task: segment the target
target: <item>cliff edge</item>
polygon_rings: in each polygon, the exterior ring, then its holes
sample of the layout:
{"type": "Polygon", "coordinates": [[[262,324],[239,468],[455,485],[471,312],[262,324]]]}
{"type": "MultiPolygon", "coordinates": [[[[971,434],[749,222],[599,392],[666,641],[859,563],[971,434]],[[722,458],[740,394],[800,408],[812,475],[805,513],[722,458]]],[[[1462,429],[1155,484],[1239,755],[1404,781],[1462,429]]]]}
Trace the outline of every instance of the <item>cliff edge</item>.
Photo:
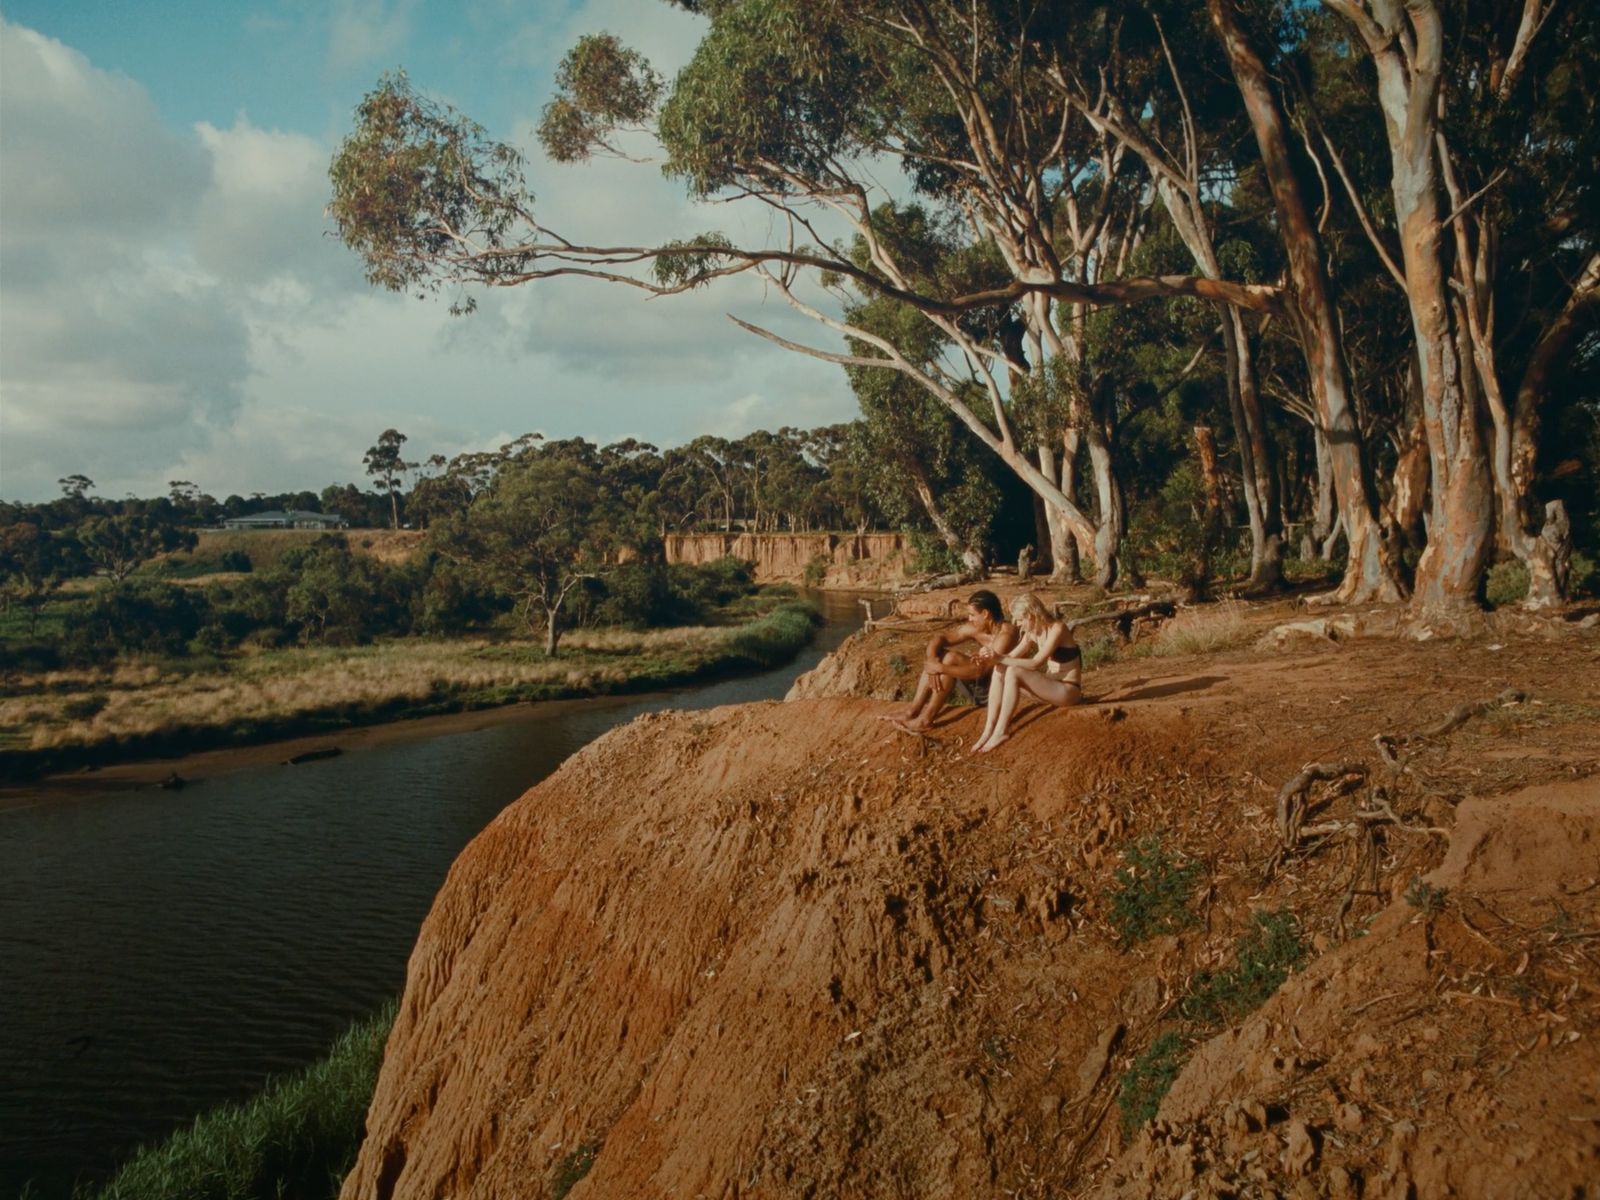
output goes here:
{"type": "MultiPolygon", "coordinates": [[[[600,739],[507,809],[460,855],[421,932],[346,1200],[436,1197],[687,1197],[1583,1194],[1600,1176],[1600,994],[1593,969],[1600,919],[1600,714],[1585,706],[1572,666],[1593,644],[1546,637],[1497,662],[1541,701],[1478,719],[1412,753],[1406,767],[1426,788],[1395,781],[1383,795],[1400,826],[1380,830],[1370,870],[1355,839],[1333,834],[1279,862],[1273,798],[1286,776],[1325,750],[1357,755],[1373,732],[1416,725],[1420,712],[1485,690],[1482,668],[1450,647],[1352,646],[1120,666],[1096,672],[1088,706],[1028,713],[1011,742],[979,762],[964,753],[980,714],[958,710],[923,738],[874,720],[890,706],[848,695],[645,717],[600,739]],[[1203,1030],[1184,1014],[1196,980],[1225,967],[1262,910],[1293,914],[1312,957],[1262,1006],[1203,1030]],[[1126,847],[1151,835],[1200,874],[1187,922],[1135,943],[1113,921],[1130,878],[1126,847]],[[1179,1032],[1189,1048],[1154,1123],[1119,1126],[1119,1090],[1162,1031],[1179,1032]]],[[[1329,786],[1312,794],[1315,823],[1362,829],[1371,794],[1329,786]]]]}

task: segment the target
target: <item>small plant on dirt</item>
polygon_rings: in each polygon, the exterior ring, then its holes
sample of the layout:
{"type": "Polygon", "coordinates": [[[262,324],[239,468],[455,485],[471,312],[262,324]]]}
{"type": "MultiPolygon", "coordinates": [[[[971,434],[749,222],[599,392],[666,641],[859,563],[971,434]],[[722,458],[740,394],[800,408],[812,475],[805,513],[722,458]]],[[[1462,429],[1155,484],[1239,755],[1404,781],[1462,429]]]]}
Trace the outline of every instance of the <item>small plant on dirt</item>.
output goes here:
{"type": "Polygon", "coordinates": [[[1448,889],[1432,886],[1418,877],[1414,877],[1403,894],[1405,902],[1430,917],[1436,916],[1443,910],[1448,889]]]}
{"type": "Polygon", "coordinates": [[[587,1175],[592,1168],[599,1150],[599,1145],[585,1143],[581,1145],[557,1164],[551,1178],[551,1193],[553,1200],[564,1200],[573,1187],[587,1175]]]}
{"type": "Polygon", "coordinates": [[[830,561],[826,555],[818,553],[807,562],[803,570],[803,583],[809,587],[820,587],[825,581],[830,561]]]}
{"type": "Polygon", "coordinates": [[[897,653],[891,654],[887,660],[887,664],[891,671],[898,675],[907,673],[909,665],[904,657],[897,653]]]}
{"type": "Polygon", "coordinates": [[[1117,1099],[1122,1131],[1125,1138],[1155,1116],[1160,1104],[1183,1067],[1194,1040],[1180,1031],[1168,1031],[1156,1039],[1149,1048],[1137,1056],[1127,1071],[1120,1078],[1117,1099]]]}
{"type": "Polygon", "coordinates": [[[1262,1005],[1307,958],[1307,948],[1293,914],[1285,911],[1255,913],[1253,926],[1236,944],[1234,966],[1221,972],[1201,972],[1196,976],[1179,1008],[1184,1017],[1209,1025],[1218,1025],[1241,1018],[1262,1005]]]}
{"type": "Polygon", "coordinates": [[[1126,947],[1159,934],[1176,932],[1193,924],[1195,919],[1186,906],[1202,871],[1201,864],[1193,861],[1183,862],[1166,847],[1160,834],[1139,839],[1122,850],[1126,865],[1115,871],[1117,887],[1110,895],[1110,919],[1119,939],[1126,947]]]}

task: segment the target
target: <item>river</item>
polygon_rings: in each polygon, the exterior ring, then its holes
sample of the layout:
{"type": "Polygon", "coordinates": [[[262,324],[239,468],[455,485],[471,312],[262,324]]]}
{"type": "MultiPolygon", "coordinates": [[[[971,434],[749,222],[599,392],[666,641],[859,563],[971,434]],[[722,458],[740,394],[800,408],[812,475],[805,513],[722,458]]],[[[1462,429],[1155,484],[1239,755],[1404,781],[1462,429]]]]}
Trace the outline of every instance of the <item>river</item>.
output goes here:
{"type": "Polygon", "coordinates": [[[414,938],[453,859],[498,812],[590,740],[644,712],[775,699],[861,623],[856,596],[818,593],[828,624],[792,664],[757,675],[646,696],[518,707],[490,721],[429,722],[426,736],[391,738],[301,767],[251,765],[216,771],[183,791],[50,789],[0,811],[0,1196],[11,1196],[30,1178],[54,1195],[80,1175],[98,1177],[141,1142],[159,1138],[214,1105],[250,1096],[269,1078],[317,1060],[340,1031],[399,992],[414,938]]]}

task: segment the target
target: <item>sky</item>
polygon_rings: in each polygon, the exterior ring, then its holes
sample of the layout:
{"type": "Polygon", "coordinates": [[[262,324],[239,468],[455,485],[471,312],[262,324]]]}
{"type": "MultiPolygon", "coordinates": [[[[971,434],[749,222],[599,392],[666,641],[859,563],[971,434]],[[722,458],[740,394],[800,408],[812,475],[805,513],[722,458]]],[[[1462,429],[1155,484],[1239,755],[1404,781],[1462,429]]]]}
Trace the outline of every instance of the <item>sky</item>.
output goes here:
{"type": "Polygon", "coordinates": [[[361,98],[386,71],[404,67],[415,88],[452,105],[525,151],[539,218],[577,241],[639,243],[722,229],[742,242],[770,235],[763,220],[693,203],[651,163],[606,161],[571,167],[546,162],[531,137],[560,59],[582,33],[613,31],[670,76],[690,58],[701,21],[659,0],[276,0],[231,5],[170,0],[0,0],[0,499],[38,501],[60,495],[59,478],[84,473],[102,497],[165,495],[172,480],[187,480],[219,498],[364,481],[363,454],[388,427],[408,435],[407,458],[494,448],[527,431],[604,443],[631,436],[669,447],[706,432],[736,437],[757,428],[825,425],[858,415],[841,368],[782,350],[734,327],[730,312],[811,344],[830,345],[826,333],[742,277],[685,296],[655,299],[599,281],[555,280],[478,295],[477,314],[452,318],[447,297],[425,300],[370,289],[356,256],[329,234],[327,166],[361,98]]]}

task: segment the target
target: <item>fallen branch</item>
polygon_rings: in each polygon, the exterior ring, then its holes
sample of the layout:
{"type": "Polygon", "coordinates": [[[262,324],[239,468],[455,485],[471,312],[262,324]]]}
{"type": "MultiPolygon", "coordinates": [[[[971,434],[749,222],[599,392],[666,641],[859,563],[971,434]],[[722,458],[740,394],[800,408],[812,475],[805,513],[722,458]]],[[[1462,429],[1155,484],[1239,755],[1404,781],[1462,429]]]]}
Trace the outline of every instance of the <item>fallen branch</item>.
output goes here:
{"type": "Polygon", "coordinates": [[[1121,637],[1125,640],[1131,637],[1133,623],[1137,620],[1154,617],[1168,619],[1175,615],[1177,603],[1174,599],[1152,601],[1138,606],[1071,619],[1066,622],[1069,631],[1074,631],[1083,626],[1098,622],[1114,622],[1121,637]]]}

